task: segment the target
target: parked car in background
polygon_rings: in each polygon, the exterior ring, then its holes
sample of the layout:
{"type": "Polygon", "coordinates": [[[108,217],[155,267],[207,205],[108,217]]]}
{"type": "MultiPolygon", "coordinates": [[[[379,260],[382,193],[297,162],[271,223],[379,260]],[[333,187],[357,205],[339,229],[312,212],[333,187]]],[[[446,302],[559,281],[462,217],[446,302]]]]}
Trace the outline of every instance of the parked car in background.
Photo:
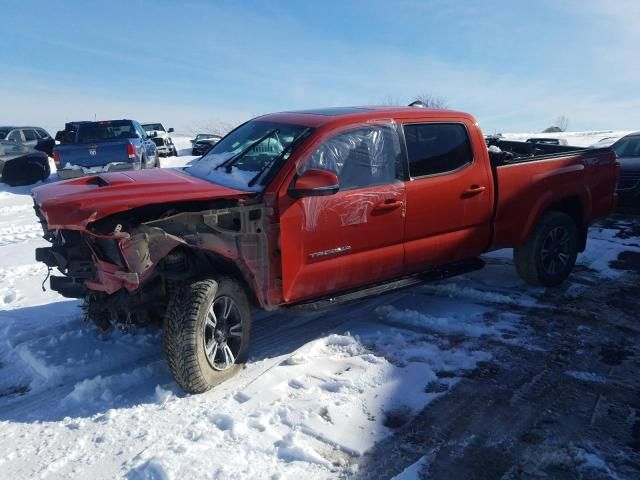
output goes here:
{"type": "Polygon", "coordinates": [[[3,182],[13,186],[28,185],[48,178],[50,174],[49,158],[46,153],[15,142],[0,140],[0,177],[3,182]]]}
{"type": "Polygon", "coordinates": [[[158,151],[158,155],[162,157],[173,156],[178,156],[177,150],[170,137],[151,137],[152,140],[156,145],[158,151]]]}
{"type": "Polygon", "coordinates": [[[621,172],[617,190],[619,197],[621,206],[640,208],[640,131],[625,136],[616,141],[611,147],[616,153],[621,166],[621,172]]]}
{"type": "Polygon", "coordinates": [[[120,323],[164,322],[164,346],[170,370],[184,391],[200,393],[240,372],[249,355],[252,308],[272,309],[296,305],[317,308],[471,271],[485,265],[478,256],[489,250],[513,247],[516,270],[527,283],[554,288],[570,276],[579,253],[586,249],[588,227],[597,219],[609,214],[615,205],[619,166],[612,151],[519,143],[542,153],[524,154],[510,150],[517,142],[499,143],[495,149],[511,154],[494,161],[475,119],[466,113],[410,107],[350,107],[264,115],[240,125],[185,170],[169,169],[131,173],[124,179],[112,174],[34,188],[35,209],[51,246],[36,249],[36,259],[64,274],[49,278],[51,287],[65,297],[83,298],[85,315],[105,331],[120,323]]]}
{"type": "Polygon", "coordinates": [[[150,168],[159,166],[158,154],[156,145],[139,123],[133,120],[124,119],[94,122],[78,122],[76,130],[72,132],[73,141],[69,143],[62,143],[54,148],[54,160],[60,178],[65,179],[82,176],[89,173],[150,168]]]}
{"type": "Polygon", "coordinates": [[[158,150],[159,156],[178,156],[177,150],[169,134],[175,131],[171,127],[167,131],[161,123],[146,123],[141,125],[150,137],[152,138],[158,150]]]}
{"type": "Polygon", "coordinates": [[[191,144],[193,145],[198,141],[204,139],[215,139],[220,140],[222,137],[220,135],[214,134],[197,134],[194,139],[191,140],[191,144]]]}
{"type": "Polygon", "coordinates": [[[29,148],[44,152],[51,157],[55,144],[55,140],[51,137],[47,131],[39,127],[26,127],[4,126],[0,126],[0,140],[7,140],[24,145],[29,148]]]}
{"type": "Polygon", "coordinates": [[[215,136],[217,137],[203,138],[197,140],[193,143],[192,150],[192,155],[196,156],[200,156],[204,155],[219,141],[221,137],[215,136]]]}
{"type": "Polygon", "coordinates": [[[531,143],[535,143],[551,145],[568,145],[568,141],[566,139],[562,138],[540,138],[534,137],[526,140],[526,142],[531,143]]]}

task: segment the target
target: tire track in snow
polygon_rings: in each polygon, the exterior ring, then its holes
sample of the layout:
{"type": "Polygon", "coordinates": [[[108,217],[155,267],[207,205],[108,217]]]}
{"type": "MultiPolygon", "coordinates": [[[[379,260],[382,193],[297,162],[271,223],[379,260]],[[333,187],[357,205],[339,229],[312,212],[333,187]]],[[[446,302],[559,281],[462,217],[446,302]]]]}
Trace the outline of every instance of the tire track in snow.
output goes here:
{"type": "MultiPolygon", "coordinates": [[[[407,292],[391,292],[374,298],[337,306],[328,310],[295,313],[284,311],[277,311],[260,315],[255,318],[252,336],[252,355],[245,369],[235,376],[203,394],[207,396],[206,409],[211,408],[212,403],[228,398],[230,402],[245,403],[253,398],[242,393],[277,367],[288,361],[306,344],[321,337],[348,332],[350,324],[360,321],[359,314],[369,311],[373,312],[377,306],[394,301],[405,295],[407,292]]],[[[125,474],[140,466],[139,462],[146,452],[152,451],[172,440],[159,436],[156,440],[146,444],[143,448],[135,453],[131,452],[121,466],[121,473],[125,474]]],[[[191,419],[179,429],[174,429],[172,438],[183,438],[186,432],[197,427],[202,418],[202,414],[194,413],[191,419]]],[[[336,447],[333,443],[308,431],[299,431],[304,435],[316,443],[323,444],[328,451],[334,451],[336,447]]],[[[201,409],[203,405],[199,403],[196,407],[201,409]]]]}
{"type": "Polygon", "coordinates": [[[20,212],[33,211],[33,204],[20,204],[18,205],[0,207],[0,216],[7,215],[13,215],[20,212]]]}
{"type": "Polygon", "coordinates": [[[0,229],[0,246],[4,246],[17,243],[23,242],[27,240],[34,239],[42,236],[42,229],[40,225],[36,224],[34,225],[28,225],[16,226],[0,229]]]}
{"type": "Polygon", "coordinates": [[[16,280],[17,279],[41,275],[46,273],[46,268],[44,264],[40,263],[32,263],[34,264],[22,265],[9,268],[0,268],[0,282],[4,283],[16,280]]]}

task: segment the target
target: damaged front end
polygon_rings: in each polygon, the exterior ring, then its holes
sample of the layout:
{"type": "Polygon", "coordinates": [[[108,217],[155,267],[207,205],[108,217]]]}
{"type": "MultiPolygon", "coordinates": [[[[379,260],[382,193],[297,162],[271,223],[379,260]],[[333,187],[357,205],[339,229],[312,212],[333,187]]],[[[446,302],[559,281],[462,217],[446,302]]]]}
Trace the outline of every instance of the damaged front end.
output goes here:
{"type": "Polygon", "coordinates": [[[47,230],[45,217],[39,215],[45,228],[45,238],[53,245],[36,249],[36,259],[59,271],[64,276],[51,276],[50,287],[65,297],[85,299],[86,315],[103,329],[115,323],[148,323],[162,319],[170,293],[177,283],[188,279],[209,277],[215,274],[229,274],[240,278],[255,295],[254,300],[264,308],[270,308],[269,287],[272,276],[280,274],[269,270],[269,235],[275,235],[274,226],[270,225],[271,209],[250,199],[211,202],[148,206],[109,216],[89,224],[82,230],[65,229],[47,230]]]}

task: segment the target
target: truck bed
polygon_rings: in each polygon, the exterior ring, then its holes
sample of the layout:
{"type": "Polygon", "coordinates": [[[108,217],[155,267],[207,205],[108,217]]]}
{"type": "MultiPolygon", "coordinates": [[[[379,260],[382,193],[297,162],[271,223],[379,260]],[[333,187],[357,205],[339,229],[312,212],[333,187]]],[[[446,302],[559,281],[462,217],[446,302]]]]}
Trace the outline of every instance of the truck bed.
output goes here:
{"type": "Polygon", "coordinates": [[[545,210],[542,206],[552,204],[554,198],[563,198],[569,209],[574,211],[575,216],[589,223],[596,219],[607,215],[614,207],[615,197],[611,195],[617,181],[617,169],[603,169],[602,166],[616,162],[615,155],[610,148],[594,149],[567,146],[534,144],[523,142],[510,142],[502,141],[497,144],[502,152],[512,154],[498,161],[491,153],[497,195],[496,196],[493,248],[515,247],[522,244],[539,219],[534,215],[523,215],[523,212],[540,212],[545,210]],[[529,146],[534,148],[528,151],[529,146]]]}
{"type": "MultiPolygon", "coordinates": [[[[527,142],[504,140],[492,137],[487,137],[486,141],[488,147],[494,146],[499,148],[503,155],[499,155],[496,151],[493,155],[490,149],[490,156],[497,165],[504,164],[519,163],[534,160],[538,160],[542,157],[547,158],[551,158],[596,151],[595,149],[572,146],[547,144],[527,142]]],[[[597,149],[597,150],[610,151],[610,148],[597,149]]]]}

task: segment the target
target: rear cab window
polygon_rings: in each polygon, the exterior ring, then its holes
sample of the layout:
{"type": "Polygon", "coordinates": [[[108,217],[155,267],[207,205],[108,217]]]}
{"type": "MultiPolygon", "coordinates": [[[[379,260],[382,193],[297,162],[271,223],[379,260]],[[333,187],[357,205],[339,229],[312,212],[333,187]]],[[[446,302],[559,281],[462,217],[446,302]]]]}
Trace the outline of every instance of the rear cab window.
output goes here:
{"type": "Polygon", "coordinates": [[[459,123],[425,123],[421,124],[405,124],[403,127],[409,165],[409,175],[413,178],[444,174],[454,172],[465,168],[473,163],[473,155],[470,140],[466,127],[459,123]]]}
{"type": "Polygon", "coordinates": [[[131,121],[120,120],[118,121],[112,121],[94,122],[80,125],[77,139],[78,143],[91,143],[116,139],[126,139],[137,138],[138,135],[134,126],[131,121]]]}

